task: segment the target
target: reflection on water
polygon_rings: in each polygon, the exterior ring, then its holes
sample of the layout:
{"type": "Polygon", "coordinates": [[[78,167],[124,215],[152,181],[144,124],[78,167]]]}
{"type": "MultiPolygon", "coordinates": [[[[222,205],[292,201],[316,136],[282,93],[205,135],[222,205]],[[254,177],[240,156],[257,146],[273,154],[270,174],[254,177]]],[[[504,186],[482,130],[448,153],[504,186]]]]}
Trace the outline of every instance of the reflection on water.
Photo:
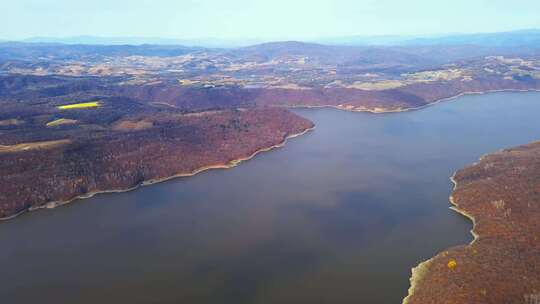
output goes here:
{"type": "Polygon", "coordinates": [[[498,93],[480,96],[470,96],[415,112],[379,115],[324,109],[294,110],[317,123],[316,131],[290,141],[284,148],[260,155],[234,169],[209,171],[190,178],[178,179],[127,193],[101,195],[50,211],[40,211],[0,224],[0,299],[5,303],[100,303],[400,303],[407,292],[411,267],[446,247],[470,242],[470,222],[447,209],[451,185],[449,178],[455,170],[478,159],[481,155],[505,147],[524,143],[540,138],[540,93],[498,93]]]}

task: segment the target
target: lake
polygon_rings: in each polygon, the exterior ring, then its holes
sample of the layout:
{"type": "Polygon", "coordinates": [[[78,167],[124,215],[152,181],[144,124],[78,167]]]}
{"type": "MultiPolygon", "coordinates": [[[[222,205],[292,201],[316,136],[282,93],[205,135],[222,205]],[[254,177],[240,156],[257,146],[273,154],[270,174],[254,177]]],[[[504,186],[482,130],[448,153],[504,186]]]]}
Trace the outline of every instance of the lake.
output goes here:
{"type": "Polygon", "coordinates": [[[190,178],[181,178],[125,193],[99,195],[51,210],[33,212],[0,224],[0,297],[3,303],[232,303],[400,303],[407,293],[411,268],[446,248],[471,242],[471,222],[448,208],[452,184],[448,178],[457,170],[475,161],[486,153],[540,139],[540,93],[497,93],[462,97],[417,111],[388,114],[354,113],[331,109],[298,109],[293,111],[315,122],[316,130],[291,140],[282,148],[261,154],[233,169],[207,171],[190,178]]]}

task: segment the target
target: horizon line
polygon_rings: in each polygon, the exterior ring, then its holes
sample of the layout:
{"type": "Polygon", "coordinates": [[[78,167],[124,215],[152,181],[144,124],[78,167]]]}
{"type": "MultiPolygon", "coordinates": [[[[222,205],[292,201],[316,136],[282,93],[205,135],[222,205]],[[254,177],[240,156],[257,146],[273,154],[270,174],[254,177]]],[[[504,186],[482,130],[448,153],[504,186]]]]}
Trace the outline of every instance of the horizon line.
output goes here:
{"type": "Polygon", "coordinates": [[[376,34],[372,35],[366,34],[343,34],[329,35],[314,37],[275,37],[271,38],[253,37],[229,37],[225,38],[211,37],[177,37],[155,36],[120,35],[116,36],[98,35],[83,34],[64,36],[53,36],[43,35],[12,39],[0,37],[0,41],[5,42],[23,42],[34,39],[55,39],[59,40],[64,39],[87,38],[104,39],[150,39],[185,41],[204,40],[237,41],[255,40],[272,42],[295,41],[312,41],[328,39],[357,37],[368,38],[397,37],[395,38],[429,38],[455,36],[467,36],[472,35],[508,33],[534,31],[540,31],[540,27],[536,28],[523,28],[510,30],[492,31],[458,32],[425,33],[413,34],[376,34]]]}

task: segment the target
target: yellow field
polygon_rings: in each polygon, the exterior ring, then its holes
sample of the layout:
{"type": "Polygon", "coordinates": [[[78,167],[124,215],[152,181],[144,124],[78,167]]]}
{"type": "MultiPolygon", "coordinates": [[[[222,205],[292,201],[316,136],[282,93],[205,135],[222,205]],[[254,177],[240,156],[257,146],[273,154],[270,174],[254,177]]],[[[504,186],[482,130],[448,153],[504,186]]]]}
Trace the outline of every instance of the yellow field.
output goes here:
{"type": "Polygon", "coordinates": [[[92,108],[101,106],[101,103],[96,101],[97,102],[89,102],[73,104],[58,106],[58,109],[65,110],[69,109],[73,109],[92,108]]]}

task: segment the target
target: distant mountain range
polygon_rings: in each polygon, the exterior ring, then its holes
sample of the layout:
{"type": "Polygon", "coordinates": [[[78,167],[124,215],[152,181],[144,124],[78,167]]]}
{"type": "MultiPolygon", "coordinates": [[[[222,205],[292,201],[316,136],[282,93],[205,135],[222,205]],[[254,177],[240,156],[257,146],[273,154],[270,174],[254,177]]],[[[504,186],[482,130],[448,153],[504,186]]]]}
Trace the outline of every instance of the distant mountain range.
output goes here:
{"type": "Polygon", "coordinates": [[[253,39],[237,40],[215,39],[211,38],[203,39],[178,39],[170,38],[148,37],[109,37],[87,36],[77,36],[73,37],[58,38],[48,37],[35,37],[22,40],[20,42],[33,43],[52,43],[73,44],[96,45],[173,45],[194,46],[198,46],[210,48],[225,48],[242,47],[262,43],[265,41],[253,39]]]}
{"type": "Polygon", "coordinates": [[[130,38],[131,44],[119,44],[120,40],[107,40],[112,38],[94,38],[88,37],[76,44],[60,43],[64,39],[58,39],[47,42],[36,39],[31,42],[0,42],[0,61],[18,60],[33,61],[43,58],[54,60],[100,60],[105,57],[147,56],[168,57],[192,54],[203,57],[208,56],[232,58],[254,62],[285,60],[292,56],[309,58],[313,62],[325,65],[377,65],[377,64],[406,66],[411,64],[416,67],[429,67],[448,63],[493,55],[508,56],[533,56],[540,55],[540,31],[524,31],[522,32],[492,34],[460,35],[432,38],[419,38],[408,40],[394,40],[391,44],[392,37],[387,36],[370,44],[356,40],[325,41],[325,44],[309,42],[288,41],[263,43],[242,47],[231,47],[227,48],[186,46],[185,44],[172,44],[173,40],[152,38],[152,44],[135,44],[137,38],[130,38]],[[105,44],[90,44],[99,41],[105,44]],[[171,44],[158,44],[169,41],[171,44]]]}
{"type": "Polygon", "coordinates": [[[525,30],[509,32],[489,33],[483,33],[464,35],[452,35],[439,37],[423,38],[418,38],[407,41],[404,43],[411,45],[431,45],[435,44],[442,45],[442,44],[449,45],[460,45],[467,44],[476,45],[493,46],[516,47],[523,46],[536,47],[540,47],[540,30],[533,29],[531,30],[525,30]]]}
{"type": "MultiPolygon", "coordinates": [[[[333,37],[305,40],[309,42],[331,45],[368,46],[426,46],[449,45],[480,45],[486,47],[516,47],[523,46],[540,48],[540,29],[531,29],[507,32],[467,34],[457,34],[422,36],[400,36],[396,35],[376,36],[353,36],[333,37]]],[[[46,37],[35,37],[22,40],[18,42],[35,43],[50,43],[96,45],[173,45],[194,46],[210,48],[234,48],[260,44],[272,41],[260,39],[237,39],[233,40],[208,38],[204,39],[182,39],[151,37],[109,37],[87,36],[63,37],[62,38],[46,37]]],[[[0,42],[6,42],[3,38],[0,42]]]]}
{"type": "Polygon", "coordinates": [[[454,34],[435,36],[358,36],[328,38],[316,41],[325,44],[348,45],[368,45],[391,46],[420,46],[443,45],[479,45],[489,47],[511,47],[523,46],[534,47],[540,47],[540,30],[535,29],[525,30],[507,32],[487,33],[465,34],[454,34]]]}

